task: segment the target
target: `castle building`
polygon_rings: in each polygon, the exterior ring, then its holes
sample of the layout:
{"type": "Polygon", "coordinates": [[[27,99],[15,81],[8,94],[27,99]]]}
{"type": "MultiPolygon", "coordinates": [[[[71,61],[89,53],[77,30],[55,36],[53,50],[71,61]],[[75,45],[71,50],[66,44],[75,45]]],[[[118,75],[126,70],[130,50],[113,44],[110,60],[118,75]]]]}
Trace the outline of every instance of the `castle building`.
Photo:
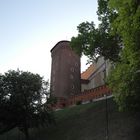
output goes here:
{"type": "Polygon", "coordinates": [[[99,57],[97,62],[93,62],[87,69],[87,70],[82,73],[81,72],[80,68],[81,68],[80,60],[80,56],[77,55],[70,47],[70,42],[68,41],[59,41],[51,50],[52,63],[51,68],[51,96],[57,98],[57,107],[60,108],[74,104],[79,101],[85,102],[91,100],[95,98],[103,97],[106,93],[106,95],[110,95],[110,90],[105,84],[105,79],[109,72],[111,66],[109,61],[105,60],[102,56],[99,57]]]}
{"type": "Polygon", "coordinates": [[[59,41],[51,50],[52,63],[51,68],[51,94],[53,97],[66,99],[70,97],[69,96],[75,95],[79,93],[80,93],[81,89],[80,76],[80,58],[70,47],[70,42],[68,41],[59,41]]]}
{"type": "Polygon", "coordinates": [[[82,73],[81,74],[81,91],[83,92],[84,90],[88,90],[94,88],[104,85],[105,85],[105,80],[107,75],[108,76],[109,71],[111,67],[111,65],[109,61],[104,59],[105,58],[100,56],[96,62],[92,62],[94,63],[92,64],[82,73]]]}

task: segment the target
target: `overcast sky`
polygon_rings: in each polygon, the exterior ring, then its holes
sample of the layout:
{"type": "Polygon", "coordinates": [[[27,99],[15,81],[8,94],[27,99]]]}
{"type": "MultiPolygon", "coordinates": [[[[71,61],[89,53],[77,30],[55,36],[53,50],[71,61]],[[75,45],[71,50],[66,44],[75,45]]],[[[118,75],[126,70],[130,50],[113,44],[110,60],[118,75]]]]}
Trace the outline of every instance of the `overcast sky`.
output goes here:
{"type": "MultiPolygon", "coordinates": [[[[81,22],[86,21],[93,21],[96,25],[98,22],[96,13],[97,9],[97,0],[0,0],[0,73],[6,72],[7,70],[12,69],[16,70],[18,68],[22,70],[40,74],[40,75],[45,77],[45,79],[50,79],[51,59],[50,49],[59,41],[64,40],[70,40],[72,36],[77,36],[77,27],[81,22]]],[[[86,68],[85,64],[86,62],[82,60],[82,72],[86,68]]]]}

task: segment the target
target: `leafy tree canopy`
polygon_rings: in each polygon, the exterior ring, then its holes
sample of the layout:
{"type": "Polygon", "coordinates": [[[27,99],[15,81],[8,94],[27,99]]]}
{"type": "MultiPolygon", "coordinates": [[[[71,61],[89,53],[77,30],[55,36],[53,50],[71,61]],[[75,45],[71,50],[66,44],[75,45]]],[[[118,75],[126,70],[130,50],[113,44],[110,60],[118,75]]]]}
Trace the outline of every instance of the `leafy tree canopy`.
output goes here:
{"type": "Polygon", "coordinates": [[[113,30],[113,32],[119,34],[121,38],[124,47],[123,48],[122,52],[120,53],[121,61],[117,63],[115,68],[110,75],[108,79],[109,84],[113,90],[116,98],[115,98],[121,110],[140,110],[140,89],[139,85],[140,81],[140,44],[139,40],[140,32],[140,5],[139,1],[135,0],[125,0],[121,1],[121,0],[116,1],[114,0],[110,0],[109,3],[111,9],[117,11],[118,15],[116,19],[111,23],[113,30]]]}
{"type": "Polygon", "coordinates": [[[93,22],[89,23],[90,22],[85,22],[81,23],[78,27],[78,36],[71,39],[71,45],[73,49],[77,51],[80,55],[84,54],[88,56],[90,60],[94,60],[101,55],[110,60],[114,62],[115,67],[108,78],[108,83],[112,89],[116,100],[121,110],[127,109],[131,109],[136,110],[140,109],[140,103],[139,98],[140,94],[140,89],[138,83],[140,83],[140,43],[139,39],[140,33],[140,0],[98,0],[98,9],[97,13],[100,21],[98,28],[95,28],[93,22]]]}
{"type": "Polygon", "coordinates": [[[78,25],[80,26],[77,27],[78,31],[78,36],[76,37],[72,37],[71,42],[71,47],[80,55],[84,54],[85,55],[89,57],[89,59],[94,60],[95,60],[99,57],[97,56],[104,56],[106,60],[107,59],[108,59],[112,61],[118,61],[119,57],[119,55],[118,55],[121,48],[120,45],[120,40],[119,35],[115,34],[110,34],[111,29],[110,25],[110,21],[112,21],[117,15],[117,13],[115,12],[110,12],[112,11],[108,8],[107,1],[103,0],[99,0],[98,3],[99,5],[97,14],[98,14],[99,19],[101,22],[98,28],[95,28],[94,22],[84,22],[78,25]]]}
{"type": "Polygon", "coordinates": [[[18,127],[25,134],[27,139],[29,138],[28,128],[37,127],[44,125],[48,125],[53,120],[51,115],[51,111],[49,107],[48,109],[47,103],[45,99],[48,94],[48,82],[44,81],[42,77],[40,77],[40,75],[27,72],[10,70],[3,75],[1,73],[0,78],[0,133],[5,132],[15,127],[18,127]]]}

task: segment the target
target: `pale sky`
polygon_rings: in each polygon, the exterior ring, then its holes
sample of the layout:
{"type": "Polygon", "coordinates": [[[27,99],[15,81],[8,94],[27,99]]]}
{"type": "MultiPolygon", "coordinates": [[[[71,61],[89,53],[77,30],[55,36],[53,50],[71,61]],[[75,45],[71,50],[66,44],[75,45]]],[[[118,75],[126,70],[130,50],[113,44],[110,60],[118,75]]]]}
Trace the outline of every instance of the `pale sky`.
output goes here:
{"type": "MultiPolygon", "coordinates": [[[[58,42],[62,40],[70,40],[72,36],[77,36],[77,27],[81,22],[88,21],[94,21],[95,24],[98,24],[98,21],[96,13],[97,9],[97,0],[0,0],[0,73],[6,72],[11,69],[15,71],[18,67],[21,70],[40,74],[42,76],[46,79],[50,79],[51,61],[51,55],[50,51],[53,46],[58,42]]],[[[82,59],[82,71],[87,67],[85,59],[82,59]]]]}

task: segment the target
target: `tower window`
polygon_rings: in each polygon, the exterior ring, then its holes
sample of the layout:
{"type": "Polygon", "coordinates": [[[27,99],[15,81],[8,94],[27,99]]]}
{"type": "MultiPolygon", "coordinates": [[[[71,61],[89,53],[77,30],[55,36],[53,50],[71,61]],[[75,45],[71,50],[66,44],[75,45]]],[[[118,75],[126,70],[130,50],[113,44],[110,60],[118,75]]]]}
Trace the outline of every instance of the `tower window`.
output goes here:
{"type": "Polygon", "coordinates": [[[70,72],[74,72],[74,68],[72,66],[70,70],[72,71],[70,72]]]}
{"type": "Polygon", "coordinates": [[[72,84],[71,88],[74,89],[74,85],[72,84]]]}
{"type": "Polygon", "coordinates": [[[75,66],[78,67],[78,63],[76,61],[75,66]]]}
{"type": "Polygon", "coordinates": [[[70,79],[74,79],[74,77],[71,73],[70,75],[70,79]]]}

